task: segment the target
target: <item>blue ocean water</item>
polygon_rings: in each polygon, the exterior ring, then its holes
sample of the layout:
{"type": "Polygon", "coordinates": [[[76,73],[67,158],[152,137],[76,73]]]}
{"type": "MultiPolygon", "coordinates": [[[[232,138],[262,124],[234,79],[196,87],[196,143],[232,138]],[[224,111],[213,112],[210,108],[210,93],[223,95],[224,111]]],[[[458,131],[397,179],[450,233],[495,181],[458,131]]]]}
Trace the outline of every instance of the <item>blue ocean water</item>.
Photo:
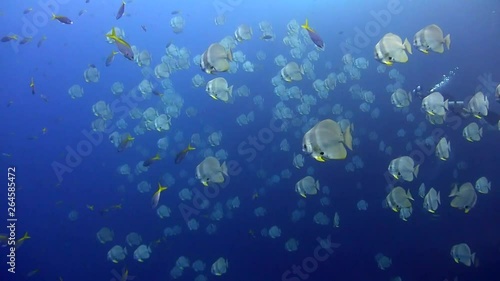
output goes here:
{"type": "MultiPolygon", "coordinates": [[[[408,111],[416,117],[415,122],[406,122],[406,114],[394,111],[386,85],[393,83],[387,74],[392,68],[406,77],[402,87],[410,92],[417,84],[427,89],[440,82],[447,73],[457,67],[456,74],[440,92],[459,101],[481,89],[490,98],[490,112],[500,112],[493,93],[499,80],[499,1],[413,1],[409,0],[345,1],[251,1],[245,0],[129,1],[122,19],[114,18],[122,1],[53,0],[49,1],[6,1],[0,4],[0,36],[19,34],[19,40],[1,43],[2,82],[0,86],[2,127],[0,134],[0,163],[5,175],[1,219],[8,226],[8,168],[15,167],[15,196],[16,240],[28,232],[30,237],[15,252],[15,273],[9,272],[10,246],[1,247],[1,280],[120,280],[122,271],[128,269],[128,280],[172,280],[170,273],[180,256],[203,261],[208,266],[200,274],[186,267],[180,280],[392,280],[399,275],[403,281],[444,280],[495,280],[500,272],[500,208],[497,188],[498,149],[498,130],[473,117],[458,118],[458,129],[449,124],[433,125],[426,121],[418,99],[414,99],[408,111]],[[284,122],[273,120],[273,108],[280,101],[270,80],[282,69],[273,62],[280,53],[290,61],[301,63],[315,47],[305,39],[304,56],[295,60],[282,40],[287,34],[287,24],[294,19],[301,25],[306,19],[325,42],[325,51],[319,51],[319,60],[313,61],[315,78],[284,84],[287,88],[297,86],[318,99],[306,119],[338,119],[329,111],[325,116],[317,112],[321,107],[339,104],[352,113],[353,135],[359,142],[344,160],[334,160],[321,163],[304,154],[306,164],[300,170],[292,166],[293,155],[302,153],[303,124],[283,130],[275,129],[284,122]],[[110,67],[105,66],[106,58],[116,47],[106,41],[105,35],[113,26],[125,30],[125,40],[140,50],[148,50],[152,56],[151,70],[160,63],[168,42],[189,51],[190,68],[173,72],[169,78],[177,95],[183,99],[180,117],[172,119],[171,129],[167,131],[146,130],[142,135],[133,129],[145,120],[128,118],[128,111],[135,107],[141,110],[152,107],[163,113],[165,107],[157,95],[138,101],[126,97],[144,78],[141,67],[118,54],[110,67]],[[423,54],[414,49],[407,63],[394,65],[382,74],[377,72],[378,62],[373,59],[373,47],[384,34],[392,32],[410,40],[418,30],[432,23],[438,24],[452,39],[451,48],[442,54],[423,54]],[[204,74],[192,60],[213,44],[232,34],[241,23],[251,26],[254,32],[252,39],[238,44],[232,52],[241,51],[255,66],[255,72],[245,72],[241,65],[236,73],[204,74]],[[411,190],[414,197],[413,214],[406,222],[382,204],[387,194],[387,166],[392,159],[412,153],[424,156],[417,180],[395,184],[411,190]],[[208,148],[207,137],[214,131],[222,131],[221,144],[211,149],[226,149],[231,170],[224,185],[206,188],[197,180],[194,185],[188,184],[208,148]],[[348,50],[355,58],[365,57],[371,65],[361,72],[361,79],[339,83],[326,99],[320,99],[311,85],[313,81],[344,70],[343,57],[348,50]],[[450,206],[449,192],[454,183],[474,182],[483,175],[493,183],[490,194],[478,194],[478,204],[467,214],[450,206]],[[207,95],[204,86],[195,88],[190,80],[198,73],[207,81],[222,76],[236,89],[245,84],[250,90],[250,97],[235,96],[233,104],[214,100],[207,95]],[[126,246],[125,236],[136,231],[151,250],[151,257],[143,262],[134,260],[134,247],[128,246],[127,258],[115,264],[107,259],[108,251],[115,245],[126,246]],[[452,151],[450,159],[444,162],[415,145],[415,140],[429,137],[438,128],[451,141],[452,151]],[[106,133],[92,131],[93,114],[92,107],[98,100],[114,106],[114,117],[106,123],[114,129],[106,133]],[[303,198],[293,190],[297,181],[308,175],[307,168],[314,168],[312,176],[332,192],[303,198]],[[421,183],[441,191],[442,203],[435,216],[424,210],[417,190],[421,183]],[[359,109],[362,100],[352,98],[349,88],[356,83],[376,96],[372,107],[381,110],[377,120],[359,109]],[[168,172],[176,181],[161,194],[160,203],[173,211],[169,218],[160,219],[151,205],[152,194],[168,172]],[[455,263],[450,255],[451,246],[466,242],[476,254],[477,267],[455,263]],[[129,148],[119,154],[108,138],[111,131],[131,134],[135,139],[129,148]],[[461,136],[463,127],[473,121],[479,122],[485,132],[482,141],[470,143],[461,136]],[[198,209],[196,201],[181,201],[177,193],[184,187],[203,195],[210,204],[209,209],[198,209]],[[189,144],[192,134],[199,134],[203,142],[178,165],[174,164],[175,155],[189,144]],[[341,244],[323,262],[317,258],[318,238],[341,244]],[[340,228],[315,224],[312,217],[320,210],[332,220],[335,212],[340,213],[340,228]],[[272,24],[276,38],[272,41],[260,40],[259,24],[262,20],[272,24]],[[227,258],[229,266],[225,274],[216,277],[209,268],[219,257],[227,258]],[[134,172],[137,164],[158,153],[163,157],[142,174],[134,172]],[[175,10],[186,20],[184,30],[176,35],[169,24],[175,10]],[[85,83],[83,73],[91,63],[100,71],[98,83],[85,83]],[[104,226],[114,231],[114,240],[102,245],[95,235],[104,226]],[[381,252],[392,260],[391,267],[380,271],[374,257],[381,252]],[[365,166],[350,173],[344,168],[356,156],[361,158],[365,166]],[[237,116],[255,112],[255,121],[245,126],[236,124],[237,116]],[[84,88],[84,96],[72,100],[67,89],[76,84],[84,88]],[[115,81],[124,83],[125,93],[120,99],[109,90],[115,81]],[[282,230],[281,237],[273,239],[260,234],[274,225],[282,230]],[[288,168],[293,176],[270,185],[269,179],[288,168]],[[74,24],[67,26],[49,18],[52,12],[72,19],[74,24]],[[225,216],[220,220],[210,219],[216,203],[222,204],[225,216]],[[164,228],[176,226],[182,227],[182,234],[165,238],[164,228]],[[299,240],[298,251],[285,251],[285,243],[290,237],[299,240]],[[239,209],[227,210],[226,201],[237,196],[241,202],[239,209]],[[170,144],[164,152],[158,149],[157,140],[167,136],[170,144]],[[143,180],[153,186],[148,193],[139,193],[137,186],[143,180]],[[296,222],[291,221],[292,211],[304,209],[305,217],[296,222]],[[380,140],[393,148],[392,156],[378,150],[380,140]],[[131,167],[131,176],[118,174],[117,168],[125,163],[131,167]],[[421,121],[428,127],[421,138],[413,134],[421,121]],[[198,220],[199,230],[189,231],[186,218],[198,220]],[[369,203],[368,211],[359,211],[355,204],[362,199],[369,203]],[[113,126],[122,116],[129,125],[125,130],[113,126]],[[262,110],[252,101],[257,94],[265,98],[262,110]],[[256,218],[253,210],[264,206],[268,215],[256,218]],[[209,235],[204,229],[211,223],[217,226],[216,234],[209,235]],[[196,117],[188,117],[185,112],[189,106],[198,110],[196,117]],[[280,142],[287,138],[290,151],[280,151],[280,142]],[[214,25],[217,15],[225,18],[224,25],[214,25]],[[259,50],[267,55],[262,62],[255,56],[259,50]],[[33,37],[30,43],[18,45],[23,37],[33,37]],[[321,206],[321,197],[328,197],[331,205],[321,206]],[[405,149],[407,142],[414,142],[412,152],[405,149]],[[377,133],[377,141],[370,140],[369,132],[377,133]],[[406,130],[406,137],[398,137],[396,131],[406,130]],[[30,80],[35,82],[35,95],[31,93],[30,80]],[[70,212],[77,212],[77,219],[69,219],[70,212]],[[457,169],[459,162],[468,168],[457,169]],[[47,39],[37,48],[44,35],[47,39]]],[[[289,100],[284,102],[301,118],[296,109],[299,100],[289,100]]],[[[151,76],[149,81],[158,84],[162,81],[151,76]]],[[[8,233],[8,228],[1,227],[0,233],[8,233]]]]}

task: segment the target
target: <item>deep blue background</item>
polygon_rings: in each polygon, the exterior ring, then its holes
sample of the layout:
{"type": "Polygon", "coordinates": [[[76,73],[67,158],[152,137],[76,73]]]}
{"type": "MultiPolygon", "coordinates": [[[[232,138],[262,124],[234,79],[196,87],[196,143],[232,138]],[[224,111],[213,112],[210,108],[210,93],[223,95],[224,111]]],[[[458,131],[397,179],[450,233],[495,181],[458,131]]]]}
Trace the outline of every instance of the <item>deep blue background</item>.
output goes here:
{"type": "MultiPolygon", "coordinates": [[[[73,0],[54,6],[75,22],[71,26],[52,21],[37,27],[31,43],[21,46],[5,42],[0,45],[2,74],[0,86],[1,106],[0,152],[12,155],[0,157],[2,171],[13,165],[17,168],[17,197],[18,237],[28,230],[31,237],[17,253],[16,276],[5,274],[5,248],[1,248],[1,280],[24,280],[29,271],[40,269],[30,280],[111,280],[113,271],[127,266],[137,280],[170,280],[169,272],[180,255],[207,263],[206,276],[211,280],[282,280],[282,273],[313,254],[317,238],[329,235],[342,246],[311,275],[309,280],[387,280],[400,275],[404,281],[439,280],[494,280],[500,272],[500,241],[498,191],[498,132],[485,129],[484,137],[479,143],[470,143],[461,137],[461,129],[474,119],[465,119],[459,130],[429,124],[425,137],[435,128],[443,128],[452,144],[452,158],[443,163],[432,155],[426,158],[417,181],[401,184],[415,195],[414,212],[408,222],[401,221],[396,213],[381,207],[387,184],[383,176],[391,159],[406,154],[405,144],[415,139],[413,132],[419,122],[425,120],[415,100],[410,109],[417,119],[414,123],[406,122],[405,115],[395,112],[385,87],[390,81],[386,74],[377,74],[372,48],[384,33],[393,32],[411,40],[415,32],[428,24],[437,23],[452,39],[451,49],[443,54],[422,54],[415,49],[408,63],[393,66],[407,78],[403,88],[409,90],[417,84],[429,89],[454,67],[460,68],[454,80],[442,91],[459,99],[473,94],[483,73],[493,73],[493,81],[499,81],[499,1],[401,1],[402,12],[391,17],[390,22],[355,57],[367,57],[371,66],[362,72],[362,79],[339,86],[310,111],[312,116],[322,119],[317,113],[319,106],[339,103],[354,113],[355,135],[362,142],[344,161],[316,162],[306,156],[306,167],[298,171],[291,164],[293,153],[301,153],[301,139],[295,137],[296,128],[274,134],[273,139],[251,162],[237,152],[238,145],[268,126],[273,106],[279,101],[269,80],[281,69],[272,62],[281,53],[291,61],[288,48],[280,41],[286,34],[286,25],[292,18],[301,23],[308,17],[311,26],[323,37],[327,47],[315,64],[316,78],[324,79],[331,71],[338,72],[343,68],[341,43],[356,36],[355,27],[362,29],[373,19],[371,13],[386,9],[388,1],[241,1],[225,13],[227,21],[222,27],[213,25],[217,12],[214,5],[231,1],[134,1],[125,7],[129,16],[114,20],[121,1],[73,0]],[[52,167],[54,160],[64,164],[68,147],[75,149],[94,119],[91,106],[101,99],[109,103],[116,100],[109,89],[115,81],[124,82],[126,93],[143,80],[139,66],[118,55],[110,68],[103,63],[114,46],[105,41],[105,33],[115,26],[126,30],[126,40],[141,50],[149,50],[153,56],[152,68],[159,63],[167,42],[189,49],[192,58],[234,31],[242,22],[253,26],[254,38],[237,46],[257,66],[254,73],[244,72],[242,68],[235,74],[220,73],[236,88],[246,84],[251,90],[251,97],[237,97],[234,105],[213,101],[202,88],[192,87],[191,78],[196,74],[202,74],[206,81],[212,79],[191,62],[191,69],[175,72],[171,77],[175,90],[184,100],[183,111],[191,105],[199,110],[197,117],[189,118],[184,114],[172,121],[172,130],[161,133],[150,131],[138,136],[130,149],[120,154],[105,137],[80,164],[59,183],[52,167]],[[187,144],[192,133],[200,133],[204,142],[208,136],[205,125],[223,133],[221,148],[228,150],[230,160],[238,162],[242,169],[210,203],[224,202],[238,195],[242,206],[232,211],[234,218],[214,222],[218,229],[216,235],[206,235],[211,208],[195,217],[201,223],[198,231],[189,231],[179,211],[178,191],[188,186],[187,179],[178,176],[183,169],[192,177],[197,164],[202,161],[201,148],[189,155],[181,165],[173,165],[173,156],[187,144]],[[168,238],[153,250],[151,258],[143,263],[134,261],[131,248],[124,263],[116,265],[106,260],[106,254],[114,244],[125,245],[125,236],[132,231],[140,233],[146,245],[163,236],[163,228],[182,225],[182,235],[168,238]],[[307,198],[306,217],[294,224],[289,218],[300,197],[294,191],[294,183],[305,176],[307,167],[315,168],[314,177],[332,190],[330,207],[321,207],[319,200],[323,195],[307,198]],[[487,195],[479,194],[478,204],[468,215],[450,207],[447,195],[453,183],[473,182],[483,175],[492,181],[492,192],[487,195]],[[172,217],[161,221],[150,207],[151,193],[139,194],[136,184],[145,179],[154,187],[165,173],[173,174],[177,183],[163,193],[160,202],[172,208],[172,217]],[[129,164],[133,170],[136,164],[157,152],[156,141],[165,136],[169,137],[170,145],[164,159],[131,181],[116,172],[118,165],[129,164]],[[376,102],[371,106],[381,108],[381,117],[375,120],[359,110],[360,101],[351,99],[348,89],[354,82],[376,94],[376,102]],[[441,191],[442,204],[436,217],[421,209],[422,200],[416,196],[421,182],[441,191]],[[455,264],[449,253],[451,245],[467,242],[480,260],[479,268],[455,264]],[[320,210],[330,217],[337,211],[341,217],[341,228],[313,224],[312,216],[320,210]],[[294,175],[272,186],[256,176],[257,169],[264,169],[269,177],[288,168],[294,175]],[[174,35],[169,25],[172,10],[180,10],[187,23],[184,32],[174,35]],[[258,23],[264,20],[271,22],[277,37],[273,42],[260,41],[258,23]],[[230,260],[228,273],[218,278],[209,272],[211,264],[221,256],[230,260]],[[104,245],[97,242],[95,234],[104,225],[115,230],[115,241],[104,245]],[[100,81],[94,84],[84,83],[83,72],[91,64],[95,64],[101,73],[100,81]],[[363,159],[365,168],[347,174],[343,168],[355,154],[363,159]],[[392,259],[393,266],[385,271],[378,270],[374,257],[380,251],[392,259]],[[261,238],[260,229],[277,225],[283,230],[280,239],[261,238]],[[120,203],[124,208],[102,216],[85,208],[88,203],[102,209],[120,203]],[[236,116],[255,111],[255,122],[242,128],[235,123],[236,116]],[[82,85],[85,92],[82,98],[73,101],[66,92],[74,84],[82,85]],[[300,241],[299,250],[290,254],[284,250],[284,243],[292,236],[300,241]],[[394,148],[392,157],[377,150],[380,139],[394,148]],[[458,179],[452,177],[453,170],[460,161],[468,163],[468,169],[460,171],[458,179]],[[256,219],[252,210],[264,205],[269,215],[256,219]],[[258,110],[251,99],[256,95],[264,97],[264,110],[258,110]],[[362,198],[370,204],[367,212],[357,211],[356,204],[362,198]],[[290,152],[279,151],[279,144],[285,137],[291,144],[290,152]],[[172,137],[179,131],[184,132],[184,141],[176,145],[172,137]],[[66,216],[73,210],[79,211],[79,219],[71,223],[66,216]],[[380,136],[377,142],[370,141],[364,132],[374,131],[380,136]],[[267,193],[252,201],[252,194],[263,186],[267,193]],[[35,79],[37,95],[31,96],[29,85],[31,77],[35,79]],[[260,49],[267,54],[266,61],[258,61],[255,55],[260,49]],[[397,138],[396,133],[402,127],[408,132],[405,138],[397,138]],[[39,49],[36,44],[44,34],[48,38],[39,49]],[[333,70],[324,69],[325,61],[333,62],[333,70]],[[249,229],[255,230],[256,239],[247,234],[249,229]],[[50,101],[45,104],[39,97],[41,93],[50,101]],[[148,156],[144,156],[136,147],[145,148],[148,156]],[[78,12],[83,9],[89,11],[79,17],[78,12]],[[141,25],[147,26],[148,32],[142,32],[141,25]]],[[[47,15],[37,1],[5,1],[0,4],[0,35],[23,34],[26,22],[33,22],[34,15],[47,15]],[[22,11],[30,6],[34,10],[25,16],[22,11]]],[[[294,83],[306,94],[315,94],[309,79],[294,83]]],[[[157,96],[138,105],[140,109],[159,105],[157,96]]],[[[180,280],[195,280],[194,272],[187,268],[180,280]]],[[[140,121],[127,119],[129,132],[140,121]]],[[[490,95],[493,110],[499,110],[490,95]]],[[[4,221],[6,214],[2,209],[0,218],[4,221]]],[[[293,108],[297,101],[286,102],[293,108]]],[[[193,188],[203,189],[200,183],[193,188]]]]}

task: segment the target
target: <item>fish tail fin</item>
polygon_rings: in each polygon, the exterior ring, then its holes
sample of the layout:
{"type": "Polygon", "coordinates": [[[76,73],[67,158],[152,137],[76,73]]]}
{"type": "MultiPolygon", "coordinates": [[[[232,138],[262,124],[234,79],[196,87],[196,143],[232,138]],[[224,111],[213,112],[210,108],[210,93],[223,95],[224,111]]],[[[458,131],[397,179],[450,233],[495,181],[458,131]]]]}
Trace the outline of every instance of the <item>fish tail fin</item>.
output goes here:
{"type": "Polygon", "coordinates": [[[233,61],[233,54],[231,49],[230,48],[227,52],[228,58],[230,61],[233,61]]]}
{"type": "Polygon", "coordinates": [[[451,39],[450,34],[449,34],[444,38],[444,42],[448,50],[450,49],[451,39]]]}
{"type": "Polygon", "coordinates": [[[302,28],[307,29],[309,28],[308,24],[308,20],[306,17],[305,22],[303,25],[301,25],[302,28]]]}
{"type": "Polygon", "coordinates": [[[232,96],[233,86],[232,84],[228,89],[229,96],[232,96]]]}
{"type": "Polygon", "coordinates": [[[157,153],[154,158],[156,160],[161,160],[161,158],[159,154],[160,153],[157,153]]]}
{"type": "Polygon", "coordinates": [[[51,19],[54,20],[58,17],[53,13],[52,14],[52,15],[51,19]]]}
{"type": "Polygon", "coordinates": [[[404,46],[406,51],[410,54],[412,54],[412,49],[411,45],[406,37],[403,44],[404,46]]]}
{"type": "Polygon", "coordinates": [[[483,137],[483,128],[480,128],[479,131],[479,136],[482,137],[483,137]]]}
{"type": "Polygon", "coordinates": [[[113,27],[111,33],[112,34],[106,34],[106,38],[107,37],[111,39],[116,40],[117,38],[116,34],[115,27],[113,27]]]}
{"type": "Polygon", "coordinates": [[[444,107],[446,110],[450,110],[448,109],[449,107],[449,100],[448,99],[444,101],[444,107]]]}
{"type": "Polygon", "coordinates": [[[408,199],[412,200],[413,202],[414,200],[414,199],[410,191],[410,189],[408,189],[406,193],[408,199]]]}
{"type": "Polygon", "coordinates": [[[437,201],[440,205],[441,204],[440,193],[440,191],[438,191],[437,194],[437,201]]]}
{"type": "Polygon", "coordinates": [[[419,166],[421,165],[416,165],[413,172],[414,176],[417,177],[419,172],[419,166]]]}
{"type": "Polygon", "coordinates": [[[308,23],[308,19],[306,17],[305,24],[301,25],[301,27],[309,31],[315,32],[310,27],[308,23]]]}
{"type": "Polygon", "coordinates": [[[352,138],[351,129],[351,125],[349,125],[346,129],[346,131],[344,135],[344,143],[347,147],[348,148],[352,151],[353,150],[352,145],[352,138]]]}
{"type": "Polygon", "coordinates": [[[27,231],[22,238],[23,239],[30,239],[31,238],[28,233],[27,231]]]}
{"type": "Polygon", "coordinates": [[[458,188],[457,184],[455,184],[452,190],[449,195],[449,197],[451,197],[456,196],[458,192],[458,188]]]}
{"type": "Polygon", "coordinates": [[[224,175],[228,176],[228,172],[226,164],[226,162],[223,162],[221,166],[221,171],[224,175]]]}
{"type": "Polygon", "coordinates": [[[190,143],[187,148],[188,152],[189,151],[197,149],[193,146],[192,147],[190,143]]]}

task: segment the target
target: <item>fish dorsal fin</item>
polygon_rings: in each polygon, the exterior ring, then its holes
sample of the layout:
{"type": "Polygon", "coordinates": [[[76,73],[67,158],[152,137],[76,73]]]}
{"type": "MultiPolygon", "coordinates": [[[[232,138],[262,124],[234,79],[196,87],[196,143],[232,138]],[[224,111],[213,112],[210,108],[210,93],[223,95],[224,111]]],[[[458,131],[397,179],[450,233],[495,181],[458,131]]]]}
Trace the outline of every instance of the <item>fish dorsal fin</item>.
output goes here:
{"type": "Polygon", "coordinates": [[[406,193],[408,199],[412,200],[413,202],[414,200],[414,199],[410,191],[410,189],[408,189],[406,193]]]}
{"type": "Polygon", "coordinates": [[[346,131],[344,135],[344,143],[348,149],[352,151],[353,150],[352,145],[352,141],[351,129],[351,125],[349,125],[346,129],[346,131]]]}
{"type": "Polygon", "coordinates": [[[414,176],[417,177],[419,172],[419,166],[421,165],[416,165],[413,172],[414,176]]]}

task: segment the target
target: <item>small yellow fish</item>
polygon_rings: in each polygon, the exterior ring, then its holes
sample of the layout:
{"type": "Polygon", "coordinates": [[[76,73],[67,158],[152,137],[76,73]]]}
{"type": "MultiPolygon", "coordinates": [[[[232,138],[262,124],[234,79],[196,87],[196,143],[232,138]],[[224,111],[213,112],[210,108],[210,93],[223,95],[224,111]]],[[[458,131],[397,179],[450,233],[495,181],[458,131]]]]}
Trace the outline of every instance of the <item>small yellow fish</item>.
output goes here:
{"type": "Polygon", "coordinates": [[[28,232],[26,232],[23,237],[17,240],[15,246],[16,249],[20,248],[24,243],[24,241],[31,238],[28,234],[28,232]]]}
{"type": "Polygon", "coordinates": [[[130,44],[126,42],[126,41],[121,38],[119,38],[116,34],[115,28],[113,26],[112,30],[112,34],[107,34],[106,37],[111,38],[109,39],[115,40],[117,44],[120,44],[125,46],[129,48],[131,48],[130,44]]]}
{"type": "Polygon", "coordinates": [[[158,189],[154,194],[152,198],[152,207],[153,209],[157,207],[160,197],[161,192],[169,188],[167,186],[163,187],[159,182],[158,184],[158,189]]]}
{"type": "Polygon", "coordinates": [[[143,164],[144,167],[148,167],[155,162],[162,159],[160,158],[159,154],[156,154],[155,156],[144,161],[143,164]]]}
{"type": "Polygon", "coordinates": [[[44,34],[41,39],[38,41],[37,46],[39,48],[41,47],[43,43],[47,38],[44,34]]]}
{"type": "Polygon", "coordinates": [[[126,267],[121,277],[120,281],[126,281],[128,278],[128,270],[126,267]]]}

